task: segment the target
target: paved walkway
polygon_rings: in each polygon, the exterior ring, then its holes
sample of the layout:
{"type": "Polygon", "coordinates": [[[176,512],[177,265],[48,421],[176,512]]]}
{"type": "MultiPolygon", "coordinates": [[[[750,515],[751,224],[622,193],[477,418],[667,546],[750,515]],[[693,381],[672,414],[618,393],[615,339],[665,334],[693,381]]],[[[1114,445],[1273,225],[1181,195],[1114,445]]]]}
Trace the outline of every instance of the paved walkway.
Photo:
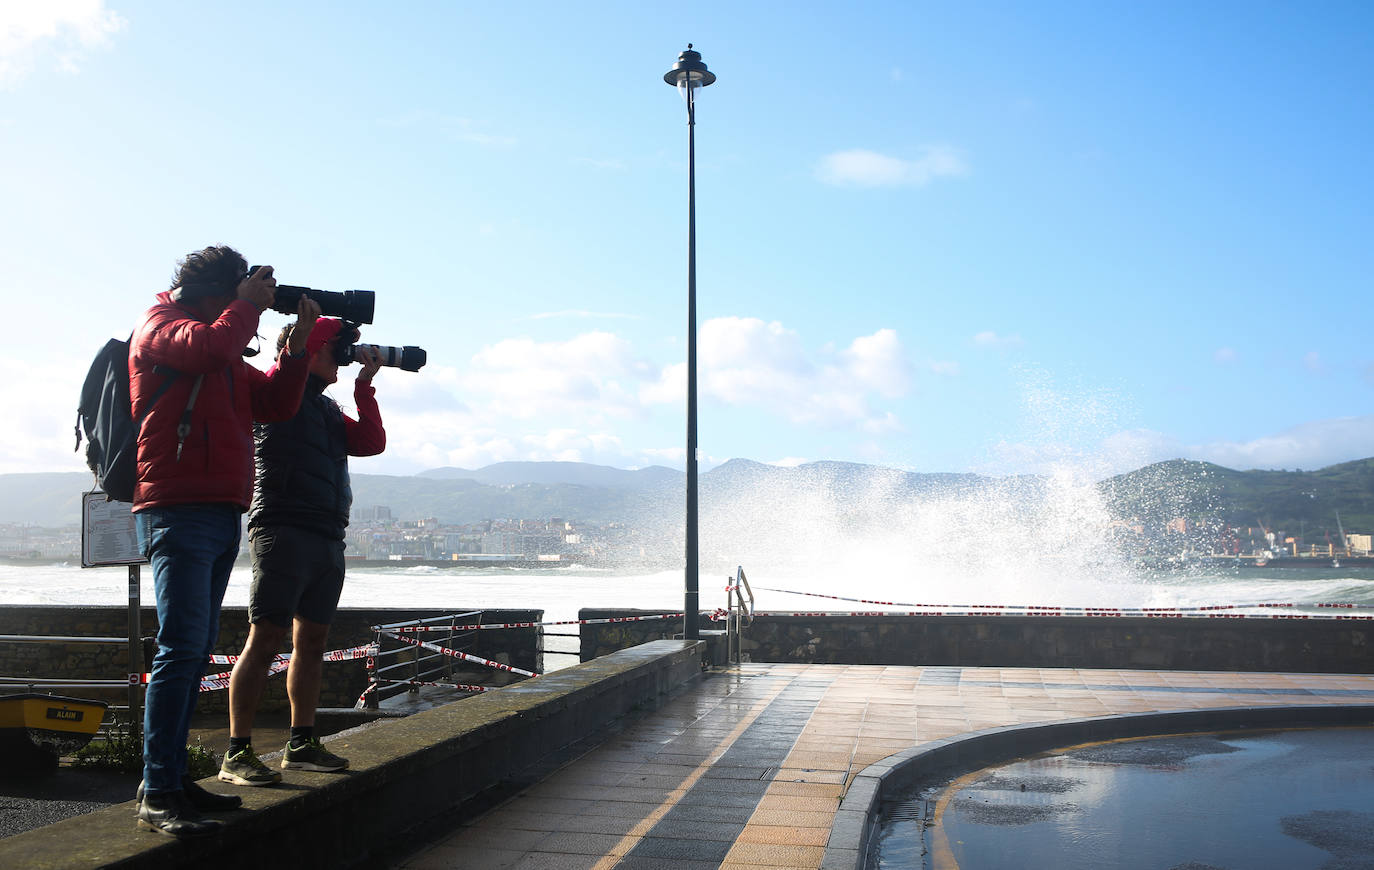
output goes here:
{"type": "Polygon", "coordinates": [[[709,868],[819,868],[846,784],[869,764],[925,742],[992,727],[1124,713],[1245,706],[1374,703],[1374,676],[1250,673],[758,664],[712,672],[687,692],[484,815],[460,827],[394,866],[406,870],[466,867],[577,870],[705,870],[709,868]]]}

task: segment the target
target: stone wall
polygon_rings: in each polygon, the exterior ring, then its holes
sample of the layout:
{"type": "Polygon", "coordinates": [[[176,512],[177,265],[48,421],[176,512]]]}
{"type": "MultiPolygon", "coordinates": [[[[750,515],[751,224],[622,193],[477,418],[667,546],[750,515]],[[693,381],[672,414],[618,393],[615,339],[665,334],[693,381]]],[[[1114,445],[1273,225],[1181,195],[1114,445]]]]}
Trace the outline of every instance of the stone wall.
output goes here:
{"type": "MultiPolygon", "coordinates": [[[[23,643],[0,641],[0,676],[33,678],[37,681],[57,679],[125,680],[130,671],[127,644],[23,643]]],[[[127,637],[128,608],[122,607],[42,606],[0,606],[0,635],[127,637]]],[[[543,649],[540,628],[477,631],[467,652],[535,672],[543,672],[543,649]]],[[[342,650],[372,641],[371,626],[446,615],[461,611],[425,609],[383,608],[367,609],[342,608],[336,613],[327,648],[342,650]]],[[[352,707],[368,684],[365,659],[324,663],[320,707],[352,707]]],[[[248,633],[247,608],[224,608],[215,652],[232,655],[241,652],[248,633]]],[[[520,678],[502,670],[466,665],[458,668],[454,678],[459,682],[490,686],[503,685],[520,678]]],[[[144,660],[134,671],[148,671],[158,624],[155,608],[143,607],[140,618],[140,634],[144,639],[144,660]]],[[[269,679],[261,709],[268,712],[287,709],[284,673],[269,679]]],[[[542,610],[486,610],[483,622],[539,622],[542,618],[542,610]]],[[[74,689],[71,693],[120,705],[127,703],[127,689],[74,689]]],[[[227,709],[227,691],[203,692],[197,710],[217,713],[227,709]]],[[[210,673],[229,670],[229,666],[210,666],[210,673]]],[[[413,652],[405,651],[398,660],[413,660],[413,652]]]]}
{"type": "MultiPolygon", "coordinates": [[[[1113,668],[1124,669],[1264,671],[1308,673],[1374,673],[1374,622],[1358,620],[1296,620],[1257,618],[1148,618],[1005,616],[762,616],[744,631],[741,650],[751,661],[946,666],[1113,668]]],[[[581,648],[583,659],[680,632],[680,622],[627,622],[581,626],[581,648]]],[[[647,614],[647,610],[581,610],[584,619],[647,614]]],[[[706,623],[703,628],[718,628],[724,624],[706,623]]]]}

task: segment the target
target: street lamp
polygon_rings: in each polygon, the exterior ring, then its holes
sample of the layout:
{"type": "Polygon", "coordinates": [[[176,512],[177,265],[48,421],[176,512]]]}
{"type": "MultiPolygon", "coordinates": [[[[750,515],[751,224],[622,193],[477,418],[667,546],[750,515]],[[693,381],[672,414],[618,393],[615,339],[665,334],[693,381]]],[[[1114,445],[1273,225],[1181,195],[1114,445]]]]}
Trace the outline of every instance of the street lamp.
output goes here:
{"type": "Polygon", "coordinates": [[[697,468],[697,388],[696,337],[694,139],[694,103],[696,90],[713,84],[716,77],[701,60],[701,55],[689,46],[680,54],[677,62],[664,76],[665,82],[677,88],[686,102],[689,134],[688,177],[688,255],[687,436],[686,557],[683,638],[691,640],[699,639],[698,515],[697,468]]]}

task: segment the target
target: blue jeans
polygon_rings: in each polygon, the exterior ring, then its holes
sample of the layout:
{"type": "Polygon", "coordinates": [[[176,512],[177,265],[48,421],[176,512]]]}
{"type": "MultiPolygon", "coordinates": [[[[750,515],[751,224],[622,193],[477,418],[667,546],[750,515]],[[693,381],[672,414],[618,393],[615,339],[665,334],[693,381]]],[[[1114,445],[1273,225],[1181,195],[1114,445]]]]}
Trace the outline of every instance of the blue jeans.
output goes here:
{"type": "Polygon", "coordinates": [[[145,509],[135,514],[139,547],[152,564],[158,619],[157,649],[145,698],[144,749],[145,793],[156,794],[180,790],[188,762],[187,743],[190,721],[199,694],[200,682],[218,637],[220,608],[239,547],[241,512],[236,504],[191,504],[145,509]]]}

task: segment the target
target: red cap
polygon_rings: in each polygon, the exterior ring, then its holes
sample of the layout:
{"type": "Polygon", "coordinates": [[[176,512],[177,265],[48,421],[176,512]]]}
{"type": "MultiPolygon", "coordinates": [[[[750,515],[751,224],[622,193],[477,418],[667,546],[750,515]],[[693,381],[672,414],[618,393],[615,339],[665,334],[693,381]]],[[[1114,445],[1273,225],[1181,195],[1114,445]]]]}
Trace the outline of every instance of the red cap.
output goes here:
{"type": "Polygon", "coordinates": [[[316,321],[312,330],[308,337],[306,347],[307,354],[312,356],[317,352],[328,342],[341,332],[344,323],[337,318],[327,317],[320,317],[316,321]]]}

